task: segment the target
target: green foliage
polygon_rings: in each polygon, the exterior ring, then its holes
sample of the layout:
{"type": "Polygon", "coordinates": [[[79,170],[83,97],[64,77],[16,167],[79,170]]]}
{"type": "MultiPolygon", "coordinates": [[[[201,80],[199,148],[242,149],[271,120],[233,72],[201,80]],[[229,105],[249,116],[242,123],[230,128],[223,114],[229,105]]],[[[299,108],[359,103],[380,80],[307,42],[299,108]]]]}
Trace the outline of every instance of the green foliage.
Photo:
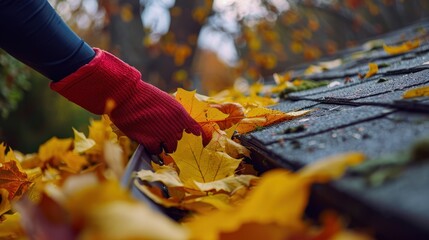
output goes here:
{"type": "Polygon", "coordinates": [[[19,102],[22,98],[25,91],[29,89],[31,84],[29,80],[30,76],[30,72],[28,68],[18,61],[6,53],[0,50],[0,112],[1,118],[5,118],[9,115],[10,111],[15,110],[19,102]]]}
{"type": "Polygon", "coordinates": [[[51,90],[48,85],[49,80],[33,71],[30,71],[31,89],[25,92],[16,110],[12,111],[7,118],[0,118],[0,139],[13,148],[25,152],[29,153],[37,151],[39,146],[48,139],[54,136],[61,138],[65,138],[73,136],[72,127],[82,132],[87,132],[87,128],[90,119],[98,119],[99,117],[90,113],[51,90]]]}

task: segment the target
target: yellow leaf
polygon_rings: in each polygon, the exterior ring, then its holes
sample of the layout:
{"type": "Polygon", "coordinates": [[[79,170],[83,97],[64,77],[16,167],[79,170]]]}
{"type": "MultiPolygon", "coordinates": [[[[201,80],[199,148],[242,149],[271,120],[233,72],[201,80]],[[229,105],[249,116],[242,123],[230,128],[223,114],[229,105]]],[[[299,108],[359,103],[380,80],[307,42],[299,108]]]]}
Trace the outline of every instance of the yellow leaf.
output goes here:
{"type": "Polygon", "coordinates": [[[74,136],[74,147],[73,151],[77,153],[82,153],[90,149],[95,145],[95,141],[91,139],[88,138],[82,133],[73,128],[74,136]]]}
{"type": "Polygon", "coordinates": [[[410,41],[408,41],[400,45],[395,46],[391,46],[383,45],[384,51],[389,54],[393,55],[398,54],[405,53],[420,46],[420,40],[416,39],[418,40],[410,41]]]}
{"type": "Polygon", "coordinates": [[[173,153],[171,155],[180,171],[179,176],[186,187],[188,181],[195,181],[203,183],[218,180],[233,175],[240,162],[239,160],[229,157],[226,153],[213,151],[203,147],[202,143],[201,136],[197,136],[184,132],[182,138],[178,143],[177,150],[173,153]]]}
{"type": "Polygon", "coordinates": [[[179,240],[184,239],[189,239],[188,232],[185,228],[170,219],[164,215],[154,211],[147,206],[139,203],[120,201],[111,201],[107,203],[99,202],[100,206],[90,209],[85,218],[86,220],[82,230],[79,239],[103,239],[107,240],[126,239],[175,239],[179,240]]]}
{"type": "MultiPolygon", "coordinates": [[[[134,182],[134,185],[146,196],[156,203],[165,207],[180,207],[182,199],[172,198],[168,198],[168,199],[163,197],[158,188],[154,189],[150,189],[148,186],[144,185],[138,181],[137,182],[137,178],[134,182]],[[156,193],[150,190],[157,190],[159,192],[158,193],[156,193]]],[[[169,189],[169,193],[171,194],[171,189],[169,189]]]]}
{"type": "Polygon", "coordinates": [[[174,168],[167,166],[160,166],[158,170],[155,172],[148,170],[141,170],[137,173],[137,177],[144,181],[153,182],[159,181],[166,185],[168,187],[182,187],[184,186],[179,177],[177,172],[174,168]]]}
{"type": "Polygon", "coordinates": [[[79,155],[73,152],[69,151],[62,156],[62,159],[66,165],[69,170],[73,173],[78,173],[84,166],[88,164],[88,163],[85,157],[79,155]]]}
{"type": "Polygon", "coordinates": [[[127,4],[126,4],[122,6],[120,12],[121,19],[125,22],[130,22],[134,17],[132,6],[133,5],[127,4]]]}
{"type": "Polygon", "coordinates": [[[125,162],[123,158],[123,151],[121,147],[117,142],[107,141],[104,144],[103,153],[104,159],[107,164],[109,168],[115,175],[119,180],[122,176],[125,169],[125,162]]]}
{"type": "Polygon", "coordinates": [[[0,163],[5,162],[6,162],[5,155],[6,149],[6,145],[2,142],[0,145],[0,163]]]}
{"type": "Polygon", "coordinates": [[[217,209],[220,210],[226,210],[231,208],[230,202],[230,198],[228,194],[217,194],[213,195],[209,195],[190,199],[186,200],[181,203],[181,207],[188,210],[194,211],[199,214],[202,214],[210,212],[217,209]]]}
{"type": "Polygon", "coordinates": [[[271,231],[278,231],[272,239],[283,239],[290,234],[293,236],[298,236],[308,230],[309,226],[304,220],[304,212],[307,205],[311,184],[315,182],[326,181],[327,178],[337,177],[344,171],[346,166],[353,165],[362,160],[362,155],[358,153],[352,153],[316,162],[315,166],[311,165],[298,173],[292,173],[282,169],[271,170],[262,175],[257,186],[252,189],[244,200],[242,200],[240,205],[228,210],[217,211],[203,216],[198,216],[188,222],[187,225],[191,231],[192,235],[195,239],[219,239],[225,236],[233,236],[238,239],[248,236],[249,229],[248,225],[251,224],[253,229],[252,236],[257,236],[266,233],[267,229],[271,229],[271,231]]]}
{"type": "Polygon", "coordinates": [[[16,213],[12,214],[7,214],[2,216],[6,219],[0,223],[0,239],[27,239],[25,235],[25,233],[21,226],[21,218],[19,213],[16,213]]]}
{"type": "Polygon", "coordinates": [[[375,63],[370,63],[369,64],[368,63],[369,69],[365,76],[365,78],[368,78],[376,74],[377,74],[378,70],[378,65],[375,63]]]}
{"type": "Polygon", "coordinates": [[[302,220],[304,210],[306,206],[309,192],[309,183],[294,175],[284,170],[274,170],[268,172],[262,176],[258,185],[249,194],[247,198],[238,206],[229,210],[219,211],[203,216],[199,216],[193,219],[187,225],[191,230],[192,236],[196,239],[205,239],[210,240],[219,239],[222,234],[229,233],[236,233],[240,235],[245,234],[245,227],[241,228],[246,224],[253,223],[260,227],[261,231],[265,232],[263,227],[272,224],[282,226],[286,232],[303,228],[305,224],[302,220]]]}
{"type": "Polygon", "coordinates": [[[293,71],[289,71],[283,74],[274,73],[273,76],[274,79],[276,84],[279,85],[283,84],[292,80],[293,71]]]}
{"type": "Polygon", "coordinates": [[[89,131],[88,138],[94,140],[95,144],[92,148],[88,150],[88,152],[95,153],[101,153],[105,141],[111,141],[116,142],[117,140],[117,136],[113,131],[112,127],[111,126],[111,121],[106,117],[102,117],[101,120],[92,120],[89,127],[89,131]]]}
{"type": "Polygon", "coordinates": [[[251,175],[235,175],[237,176],[232,176],[215,181],[211,182],[203,183],[195,182],[195,185],[202,191],[213,191],[211,190],[219,191],[232,192],[241,187],[246,186],[246,187],[250,186],[252,181],[257,181],[258,177],[251,175]]]}
{"type": "Polygon", "coordinates": [[[348,167],[356,165],[364,161],[365,157],[364,153],[356,152],[351,152],[349,153],[339,154],[325,158],[307,166],[300,170],[298,173],[301,177],[316,179],[320,182],[324,181],[328,181],[334,179],[336,179],[342,176],[344,172],[348,167]]]}
{"type": "Polygon", "coordinates": [[[429,96],[429,86],[421,86],[423,87],[419,87],[408,90],[404,92],[402,97],[405,99],[412,98],[427,96],[429,96]]]}
{"type": "Polygon", "coordinates": [[[196,91],[187,91],[183,89],[179,88],[176,94],[176,100],[182,104],[182,105],[195,121],[199,123],[204,123],[225,120],[228,116],[228,114],[223,113],[218,109],[211,107],[209,103],[201,101],[195,97],[196,91]]]}
{"type": "Polygon", "coordinates": [[[72,139],[59,139],[55,137],[53,137],[45,143],[40,146],[38,154],[40,159],[43,161],[47,161],[53,158],[59,158],[68,151],[70,151],[72,146],[72,139]]]}
{"type": "MultiPolygon", "coordinates": [[[[220,151],[225,152],[230,156],[237,159],[241,158],[244,156],[250,157],[250,152],[247,148],[240,144],[232,140],[232,134],[231,129],[228,129],[228,133],[220,130],[218,131],[213,132],[212,140],[208,146],[206,147],[208,148],[216,151],[220,151]]],[[[233,128],[234,129],[236,128],[236,124],[233,128]]]]}

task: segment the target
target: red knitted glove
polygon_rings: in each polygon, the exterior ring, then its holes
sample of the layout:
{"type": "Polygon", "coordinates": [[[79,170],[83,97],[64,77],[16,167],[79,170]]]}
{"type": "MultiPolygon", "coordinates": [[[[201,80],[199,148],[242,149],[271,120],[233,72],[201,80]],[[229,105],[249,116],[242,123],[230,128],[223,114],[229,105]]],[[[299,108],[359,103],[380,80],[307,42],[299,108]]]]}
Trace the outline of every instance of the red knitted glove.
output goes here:
{"type": "Polygon", "coordinates": [[[105,110],[105,104],[108,99],[113,99],[117,106],[109,113],[109,117],[116,126],[130,138],[140,143],[153,154],[159,154],[163,147],[166,152],[173,152],[177,146],[177,141],[181,138],[183,130],[196,135],[202,134],[205,141],[205,137],[199,124],[193,120],[185,110],[173,97],[157,88],[141,80],[140,72],[106,51],[95,49],[96,53],[95,58],[75,72],[58,82],[51,82],[51,88],[78,105],[95,114],[103,114],[105,110]]]}

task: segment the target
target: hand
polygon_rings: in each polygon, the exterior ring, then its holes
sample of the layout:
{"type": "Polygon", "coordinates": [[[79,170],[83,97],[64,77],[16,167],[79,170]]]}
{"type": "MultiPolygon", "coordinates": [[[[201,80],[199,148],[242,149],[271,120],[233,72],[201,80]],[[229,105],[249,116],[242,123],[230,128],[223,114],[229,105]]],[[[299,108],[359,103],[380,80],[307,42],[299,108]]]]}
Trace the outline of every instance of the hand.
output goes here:
{"type": "Polygon", "coordinates": [[[108,99],[114,100],[116,107],[108,114],[114,124],[125,134],[132,139],[142,144],[151,154],[159,154],[164,150],[168,153],[173,152],[177,146],[177,141],[181,138],[183,131],[197,135],[203,135],[203,141],[207,142],[208,140],[198,123],[193,120],[185,110],[173,97],[157,88],[141,80],[140,72],[109,53],[99,49],[93,49],[97,52],[95,58],[72,74],[58,82],[51,83],[51,88],[75,103],[95,114],[105,114],[105,105],[108,99]]]}

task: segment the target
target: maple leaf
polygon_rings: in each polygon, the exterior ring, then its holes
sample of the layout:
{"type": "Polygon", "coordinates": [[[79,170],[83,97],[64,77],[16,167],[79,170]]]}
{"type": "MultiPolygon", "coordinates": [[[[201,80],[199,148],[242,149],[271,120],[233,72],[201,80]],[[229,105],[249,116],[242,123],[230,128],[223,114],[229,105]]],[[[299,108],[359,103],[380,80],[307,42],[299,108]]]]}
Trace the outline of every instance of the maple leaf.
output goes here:
{"type": "Polygon", "coordinates": [[[211,107],[209,103],[201,101],[195,97],[196,91],[187,91],[183,89],[179,88],[176,94],[176,99],[185,109],[190,115],[193,119],[199,123],[203,123],[219,121],[225,120],[229,115],[224,113],[217,108],[211,107]]]}
{"type": "Polygon", "coordinates": [[[109,141],[116,142],[117,140],[117,136],[114,132],[111,126],[111,122],[109,118],[107,116],[103,115],[103,117],[99,120],[93,120],[90,122],[88,138],[92,139],[95,143],[95,144],[92,148],[88,149],[88,153],[95,153],[99,154],[103,151],[104,143],[105,141],[109,141]]]}
{"type": "Polygon", "coordinates": [[[1,143],[0,146],[0,163],[2,163],[12,161],[16,161],[17,165],[19,169],[22,169],[20,162],[18,161],[14,152],[12,149],[8,149],[10,150],[6,153],[7,148],[5,144],[3,143],[1,143]]]}
{"type": "Polygon", "coordinates": [[[213,133],[212,140],[207,147],[207,148],[215,151],[219,151],[227,153],[230,156],[237,159],[241,158],[244,156],[250,157],[250,152],[247,148],[231,139],[237,127],[237,125],[235,125],[230,128],[225,130],[226,131],[218,130],[214,132],[213,133]]]}
{"type": "Polygon", "coordinates": [[[288,236],[293,236],[306,230],[309,226],[303,219],[304,210],[306,209],[311,184],[316,181],[325,181],[330,177],[337,177],[344,171],[347,166],[356,164],[359,154],[353,153],[333,157],[323,160],[314,167],[310,166],[306,167],[298,173],[292,173],[282,169],[271,170],[262,175],[258,184],[238,206],[233,208],[222,211],[218,211],[202,216],[198,216],[192,219],[186,224],[191,229],[192,235],[195,239],[218,239],[226,234],[233,234],[234,238],[239,239],[248,236],[249,224],[252,226],[252,235],[257,236],[264,233],[268,230],[276,231],[275,239],[284,239],[288,236]]]}
{"type": "Polygon", "coordinates": [[[5,189],[9,192],[8,199],[10,200],[21,197],[28,189],[32,183],[32,182],[28,180],[27,174],[23,172],[19,169],[16,161],[10,161],[8,162],[0,163],[0,189],[5,189]]]}
{"type": "Polygon", "coordinates": [[[260,178],[252,175],[238,175],[236,176],[231,176],[218,180],[211,182],[203,183],[195,182],[194,184],[197,186],[199,190],[207,192],[212,190],[219,191],[232,192],[241,187],[246,186],[246,187],[250,186],[252,181],[255,181],[260,178]]]}
{"type": "Polygon", "coordinates": [[[88,162],[85,157],[79,155],[71,151],[64,153],[61,157],[66,166],[65,167],[61,167],[59,168],[74,173],[78,173],[84,166],[88,164],[88,162]]]}
{"type": "Polygon", "coordinates": [[[240,160],[235,159],[222,152],[217,152],[203,147],[202,143],[201,136],[197,136],[184,132],[182,138],[178,143],[177,150],[173,153],[171,155],[180,171],[179,176],[183,183],[186,185],[188,181],[194,181],[203,183],[218,180],[233,175],[240,162],[240,160]]]}
{"type": "Polygon", "coordinates": [[[222,112],[228,115],[228,117],[221,121],[216,122],[220,128],[221,130],[227,129],[231,127],[235,124],[237,123],[245,117],[244,113],[244,109],[240,104],[234,103],[225,103],[221,104],[210,104],[211,107],[218,109],[222,112]]]}
{"type": "Polygon", "coordinates": [[[72,144],[73,139],[58,139],[57,137],[53,137],[39,147],[38,155],[41,160],[44,161],[54,160],[53,161],[60,159],[62,155],[71,150],[72,144]]]}
{"type": "MultiPolygon", "coordinates": [[[[0,216],[4,215],[3,214],[11,209],[11,204],[9,200],[9,194],[8,190],[4,189],[5,188],[0,188],[0,216]]],[[[1,227],[1,223],[0,225],[1,227]]]]}

